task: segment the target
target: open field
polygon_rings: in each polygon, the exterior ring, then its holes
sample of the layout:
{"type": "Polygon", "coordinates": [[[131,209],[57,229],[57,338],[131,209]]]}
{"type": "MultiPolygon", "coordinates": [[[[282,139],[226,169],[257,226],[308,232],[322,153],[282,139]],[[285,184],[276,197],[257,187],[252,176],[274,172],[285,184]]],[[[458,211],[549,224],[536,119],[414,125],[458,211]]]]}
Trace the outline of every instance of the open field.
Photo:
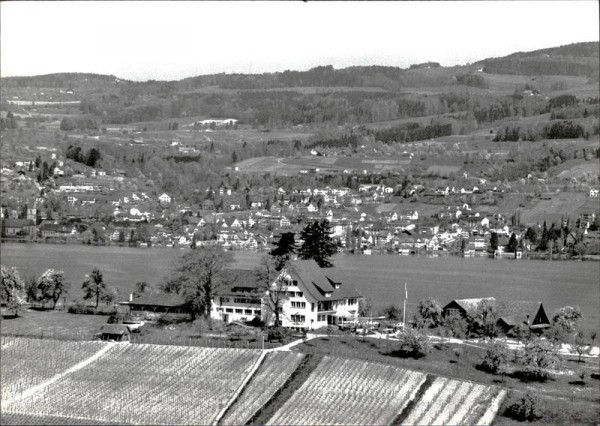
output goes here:
{"type": "MultiPolygon", "coordinates": [[[[444,305],[454,299],[492,296],[499,299],[541,301],[550,315],[558,308],[567,305],[579,305],[584,315],[586,325],[590,328],[600,328],[600,287],[597,280],[600,275],[600,262],[562,261],[547,261],[475,258],[443,257],[435,258],[423,257],[337,255],[334,262],[340,273],[348,282],[352,282],[364,296],[372,299],[374,313],[391,304],[402,305],[403,284],[407,281],[409,297],[407,304],[409,312],[413,312],[419,300],[432,296],[444,305]]],[[[167,275],[171,264],[185,250],[160,248],[154,249],[138,249],[118,247],[100,247],[71,245],[14,244],[8,243],[0,246],[3,265],[17,267],[23,276],[30,274],[38,276],[48,268],[64,269],[66,278],[72,283],[72,289],[66,300],[81,296],[81,285],[86,275],[96,266],[102,271],[106,282],[119,288],[124,297],[134,290],[136,282],[144,280],[156,286],[167,275]]],[[[235,251],[233,268],[246,269],[255,269],[264,253],[246,251],[235,251]]]]}
{"type": "Polygon", "coordinates": [[[17,318],[3,318],[0,324],[0,333],[12,335],[42,336],[47,338],[68,339],[90,339],[94,334],[98,333],[103,325],[107,323],[108,316],[104,315],[80,315],[72,314],[62,311],[39,311],[30,309],[23,313],[17,318]]]}
{"type": "Polygon", "coordinates": [[[383,157],[328,157],[305,156],[301,157],[290,157],[281,159],[273,157],[257,157],[240,162],[236,164],[241,172],[254,173],[261,173],[268,172],[285,175],[296,175],[303,169],[305,170],[318,168],[321,172],[342,172],[346,170],[353,172],[362,172],[366,170],[369,172],[378,172],[397,171],[410,164],[410,159],[403,157],[395,157],[391,156],[383,157]]]}

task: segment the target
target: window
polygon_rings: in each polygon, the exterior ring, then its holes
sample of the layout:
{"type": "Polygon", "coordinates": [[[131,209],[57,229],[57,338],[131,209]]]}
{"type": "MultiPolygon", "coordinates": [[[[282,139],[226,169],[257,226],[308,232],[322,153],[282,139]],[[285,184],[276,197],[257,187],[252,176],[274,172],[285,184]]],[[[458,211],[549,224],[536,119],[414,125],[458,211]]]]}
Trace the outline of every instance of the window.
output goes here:
{"type": "Polygon", "coordinates": [[[222,312],[223,310],[223,308],[217,308],[217,310],[216,308],[217,312],[222,312]]]}
{"type": "Polygon", "coordinates": [[[291,321],[294,322],[304,322],[305,320],[305,316],[303,315],[291,315],[291,321]]]}
{"type": "Polygon", "coordinates": [[[311,303],[311,312],[314,312],[315,308],[315,304],[313,303],[311,303]]]}
{"type": "Polygon", "coordinates": [[[250,315],[252,314],[252,310],[250,309],[246,309],[244,312],[244,314],[248,314],[250,315]]]}
{"type": "Polygon", "coordinates": [[[350,298],[352,299],[348,299],[348,303],[349,305],[353,305],[357,303],[357,299],[355,298],[350,298]]]}
{"type": "Polygon", "coordinates": [[[226,308],[226,312],[229,313],[233,313],[233,309],[231,308],[226,308]]]}
{"type": "Polygon", "coordinates": [[[259,310],[254,310],[254,315],[260,316],[261,315],[261,311],[259,310]]]}
{"type": "Polygon", "coordinates": [[[306,303],[304,302],[298,302],[292,301],[291,303],[291,307],[293,308],[304,309],[306,307],[306,303]]]}
{"type": "Polygon", "coordinates": [[[296,292],[296,297],[303,297],[303,292],[296,292]]]}
{"type": "Polygon", "coordinates": [[[221,303],[225,303],[229,302],[229,298],[225,297],[221,297],[221,303]]]}
{"type": "Polygon", "coordinates": [[[238,314],[242,314],[243,312],[243,310],[241,309],[235,309],[235,313],[238,314]]]}
{"type": "Polygon", "coordinates": [[[292,285],[297,286],[298,285],[298,281],[297,280],[293,280],[292,283],[292,285]]]}

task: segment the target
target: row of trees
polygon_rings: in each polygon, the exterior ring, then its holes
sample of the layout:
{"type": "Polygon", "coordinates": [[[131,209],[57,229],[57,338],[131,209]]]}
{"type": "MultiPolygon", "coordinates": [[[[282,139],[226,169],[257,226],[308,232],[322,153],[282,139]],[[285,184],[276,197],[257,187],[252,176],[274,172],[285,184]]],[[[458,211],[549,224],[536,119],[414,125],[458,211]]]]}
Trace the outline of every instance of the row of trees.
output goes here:
{"type": "MultiPolygon", "coordinates": [[[[6,301],[9,312],[16,316],[20,315],[26,302],[33,303],[52,304],[51,309],[55,309],[58,301],[68,293],[71,285],[65,278],[63,270],[47,269],[38,279],[34,278],[23,280],[15,267],[10,268],[1,265],[0,300],[6,301]]],[[[100,300],[108,304],[114,301],[117,296],[116,291],[105,283],[101,272],[96,267],[82,284],[85,301],[91,299],[95,301],[95,308],[99,306],[100,300]]]]}

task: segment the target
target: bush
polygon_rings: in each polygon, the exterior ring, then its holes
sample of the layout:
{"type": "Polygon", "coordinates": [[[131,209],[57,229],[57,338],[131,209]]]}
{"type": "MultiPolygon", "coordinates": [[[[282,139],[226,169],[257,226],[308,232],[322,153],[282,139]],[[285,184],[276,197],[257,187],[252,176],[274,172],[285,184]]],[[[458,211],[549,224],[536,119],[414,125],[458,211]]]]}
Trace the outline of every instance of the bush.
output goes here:
{"type": "Polygon", "coordinates": [[[510,351],[505,343],[501,341],[490,341],[486,346],[486,351],[480,363],[476,367],[484,371],[494,374],[500,374],[504,375],[508,369],[508,363],[510,351]]]}
{"type": "Polygon", "coordinates": [[[116,310],[112,313],[111,313],[107,321],[108,324],[118,324],[123,323],[124,320],[127,319],[128,315],[124,313],[117,310],[116,310]]]}
{"type": "Polygon", "coordinates": [[[273,327],[268,330],[267,340],[270,342],[273,341],[277,341],[281,342],[290,337],[291,337],[291,330],[281,327],[273,327]]]}
{"type": "Polygon", "coordinates": [[[399,345],[392,353],[393,355],[403,357],[411,357],[417,359],[426,356],[431,350],[430,342],[427,336],[413,329],[405,329],[405,332],[399,335],[399,345]]]}
{"type": "Polygon", "coordinates": [[[550,370],[554,368],[558,363],[558,356],[554,347],[547,340],[535,339],[526,344],[524,350],[520,353],[519,362],[522,368],[517,372],[521,379],[527,381],[538,381],[542,382],[547,380],[551,374],[550,370]]]}
{"type": "Polygon", "coordinates": [[[116,315],[117,311],[114,307],[104,308],[95,308],[84,304],[80,302],[68,305],[67,312],[73,314],[96,315],[116,315]]]}
{"type": "Polygon", "coordinates": [[[537,419],[541,417],[539,410],[537,406],[537,401],[530,393],[526,393],[525,395],[507,407],[504,413],[505,416],[512,418],[519,421],[532,421],[537,419]]]}

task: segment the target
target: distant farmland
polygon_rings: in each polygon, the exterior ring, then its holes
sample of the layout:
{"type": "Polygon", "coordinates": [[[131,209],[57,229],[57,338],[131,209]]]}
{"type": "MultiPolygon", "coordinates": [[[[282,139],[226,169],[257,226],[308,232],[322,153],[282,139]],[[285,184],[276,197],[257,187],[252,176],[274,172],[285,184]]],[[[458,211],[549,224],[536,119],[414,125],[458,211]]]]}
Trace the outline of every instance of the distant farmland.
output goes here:
{"type": "Polygon", "coordinates": [[[254,173],[268,172],[286,175],[297,174],[302,170],[319,169],[319,172],[336,172],[341,173],[346,170],[350,172],[361,172],[365,170],[372,173],[373,172],[402,171],[405,166],[409,165],[411,160],[407,158],[398,156],[376,157],[332,157],[305,156],[301,157],[293,157],[281,159],[274,157],[258,157],[242,161],[236,164],[241,172],[254,173]]]}

